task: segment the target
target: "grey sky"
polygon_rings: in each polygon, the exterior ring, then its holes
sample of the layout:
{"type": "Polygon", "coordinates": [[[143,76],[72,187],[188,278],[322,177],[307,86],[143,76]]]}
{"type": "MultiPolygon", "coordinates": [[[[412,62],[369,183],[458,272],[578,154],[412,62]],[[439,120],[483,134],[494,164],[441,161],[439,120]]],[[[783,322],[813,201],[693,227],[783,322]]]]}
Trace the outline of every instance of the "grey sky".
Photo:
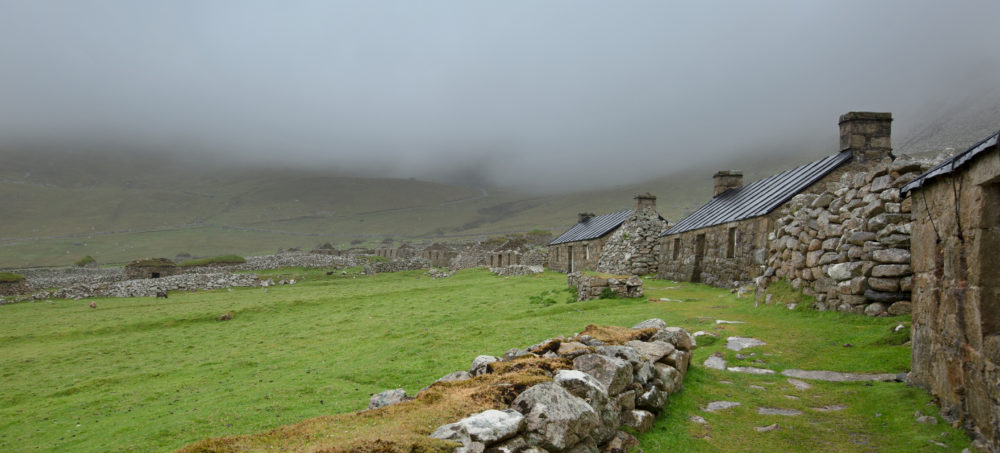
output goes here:
{"type": "Polygon", "coordinates": [[[39,144],[56,148],[112,143],[137,149],[175,150],[186,155],[225,153],[244,161],[277,160],[283,163],[377,169],[393,176],[442,177],[463,173],[501,184],[549,182],[564,186],[583,177],[590,184],[614,184],[658,176],[702,162],[741,154],[802,148],[816,156],[835,151],[836,116],[850,110],[893,111],[898,134],[930,107],[996,87],[1000,72],[1000,1],[844,1],[730,2],[464,1],[88,1],[0,0],[0,148],[39,144]]]}

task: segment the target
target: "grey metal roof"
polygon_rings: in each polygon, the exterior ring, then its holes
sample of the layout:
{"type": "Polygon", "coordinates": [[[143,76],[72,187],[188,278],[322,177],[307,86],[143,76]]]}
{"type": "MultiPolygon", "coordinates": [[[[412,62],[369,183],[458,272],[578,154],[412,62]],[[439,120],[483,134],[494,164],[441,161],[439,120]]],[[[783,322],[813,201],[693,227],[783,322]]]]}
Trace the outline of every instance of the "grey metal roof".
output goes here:
{"type": "Polygon", "coordinates": [[[593,217],[585,221],[578,223],[548,244],[555,245],[563,243],[600,238],[623,223],[635,211],[631,210],[625,210],[610,214],[593,217]]]}
{"type": "Polygon", "coordinates": [[[974,145],[965,151],[945,160],[907,184],[900,189],[902,196],[906,196],[908,192],[922,187],[930,180],[942,175],[949,174],[970,161],[976,156],[992,147],[996,147],[1000,138],[1000,130],[974,145]]]}
{"type": "Polygon", "coordinates": [[[848,150],[786,171],[755,182],[737,189],[731,189],[715,197],[696,211],[667,230],[662,236],[665,236],[759,216],[767,214],[851,159],[852,153],[848,150]]]}

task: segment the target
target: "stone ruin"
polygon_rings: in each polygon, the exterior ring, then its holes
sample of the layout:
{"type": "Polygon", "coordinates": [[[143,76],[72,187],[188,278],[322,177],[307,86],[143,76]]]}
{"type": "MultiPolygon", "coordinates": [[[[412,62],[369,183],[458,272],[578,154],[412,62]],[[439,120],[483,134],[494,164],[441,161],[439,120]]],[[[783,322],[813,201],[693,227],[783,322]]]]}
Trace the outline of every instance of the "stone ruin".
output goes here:
{"type": "Polygon", "coordinates": [[[660,256],[660,236],[665,230],[668,224],[655,210],[656,196],[647,193],[636,196],[636,207],[633,214],[624,221],[611,235],[601,249],[596,269],[598,272],[614,274],[645,275],[657,273],[660,256]]]}
{"type": "Polygon", "coordinates": [[[165,277],[180,274],[182,270],[172,260],[165,258],[146,259],[136,260],[125,266],[124,273],[126,279],[152,279],[165,277]]]}
{"type": "MultiPolygon", "coordinates": [[[[519,392],[507,409],[482,411],[437,428],[430,437],[456,442],[456,451],[467,452],[499,451],[548,452],[626,452],[638,446],[638,441],[624,427],[640,433],[650,430],[657,414],[663,410],[670,395],[681,390],[695,344],[691,336],[680,327],[668,327],[662,319],[649,319],[629,329],[592,326],[572,338],[553,338],[523,349],[511,349],[501,357],[482,355],[475,358],[469,371],[458,371],[444,376],[429,387],[485,378],[490,375],[505,372],[504,364],[520,361],[525,364],[547,359],[561,362],[550,380],[530,386],[519,392]]],[[[399,403],[397,410],[404,410],[410,399],[401,388],[373,395],[368,410],[376,410],[399,403]]]]}
{"type": "Polygon", "coordinates": [[[600,276],[586,275],[578,272],[568,274],[567,280],[569,288],[577,290],[577,300],[581,301],[600,298],[604,294],[609,291],[619,297],[638,298],[643,296],[643,280],[637,276],[600,276]]]}
{"type": "Polygon", "coordinates": [[[0,296],[14,296],[31,293],[33,288],[28,280],[21,276],[17,275],[18,278],[11,278],[7,280],[0,280],[0,296]]]}

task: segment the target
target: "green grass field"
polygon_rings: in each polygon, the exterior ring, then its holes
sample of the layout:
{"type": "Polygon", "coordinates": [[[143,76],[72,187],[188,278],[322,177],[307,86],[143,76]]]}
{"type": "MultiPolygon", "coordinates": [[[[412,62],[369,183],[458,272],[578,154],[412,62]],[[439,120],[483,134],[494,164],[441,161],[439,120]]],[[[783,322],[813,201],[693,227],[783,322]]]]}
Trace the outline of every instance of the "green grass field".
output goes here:
{"type": "MultiPolygon", "coordinates": [[[[847,371],[894,372],[907,371],[910,351],[890,329],[903,319],[876,319],[771,306],[754,308],[752,301],[706,286],[646,280],[647,298],[670,298],[681,302],[652,302],[646,299],[619,299],[566,303],[565,274],[547,273],[532,277],[500,278],[481,270],[466,270],[446,279],[430,279],[418,271],[362,277],[326,276],[324,270],[287,269],[272,274],[296,277],[297,285],[225,291],[171,293],[170,298],[96,299],[97,309],[87,308],[90,300],[23,303],[0,307],[5,326],[0,341],[0,451],[169,451],[204,438],[254,433],[316,417],[364,409],[371,393],[403,386],[411,395],[445,373],[467,369],[476,354],[501,354],[511,347],[523,347],[552,336],[574,334],[590,323],[629,326],[654,316],[688,329],[762,338],[769,345],[753,349],[763,365],[739,360],[727,350],[731,365],[847,371]],[[746,321],[739,325],[715,325],[714,319],[746,321]],[[232,321],[217,321],[218,315],[232,311],[232,321]]],[[[957,451],[969,444],[968,437],[946,425],[914,425],[913,412],[936,413],[927,394],[899,383],[820,384],[803,391],[792,389],[782,377],[753,377],[706,369],[699,365],[711,352],[724,351],[724,339],[698,348],[683,391],[674,396],[652,431],[640,437],[646,451],[880,451],[945,451],[927,441],[933,439],[957,451]],[[718,413],[703,413],[698,408],[717,399],[744,401],[745,406],[718,413]],[[756,405],[800,409],[806,413],[798,417],[758,416],[756,405]],[[808,409],[828,404],[846,404],[843,411],[820,413],[808,409]],[[780,430],[758,434],[752,428],[778,422],[780,430]],[[689,422],[690,415],[704,415],[709,425],[689,422]]]]}

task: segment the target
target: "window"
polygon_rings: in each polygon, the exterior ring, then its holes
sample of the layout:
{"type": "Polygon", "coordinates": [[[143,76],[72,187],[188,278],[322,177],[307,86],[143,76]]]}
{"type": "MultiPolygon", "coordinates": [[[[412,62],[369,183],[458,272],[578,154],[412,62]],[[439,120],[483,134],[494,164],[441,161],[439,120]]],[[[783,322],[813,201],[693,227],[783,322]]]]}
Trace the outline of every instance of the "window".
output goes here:
{"type": "Polygon", "coordinates": [[[585,259],[588,260],[590,259],[589,252],[589,245],[585,247],[585,259]]]}
{"type": "Polygon", "coordinates": [[[674,238],[673,245],[673,260],[677,260],[679,257],[680,252],[681,242],[680,238],[674,238]]]}
{"type": "Polygon", "coordinates": [[[728,231],[727,251],[726,256],[728,258],[733,258],[735,254],[737,235],[737,227],[731,227],[728,231]]]}

